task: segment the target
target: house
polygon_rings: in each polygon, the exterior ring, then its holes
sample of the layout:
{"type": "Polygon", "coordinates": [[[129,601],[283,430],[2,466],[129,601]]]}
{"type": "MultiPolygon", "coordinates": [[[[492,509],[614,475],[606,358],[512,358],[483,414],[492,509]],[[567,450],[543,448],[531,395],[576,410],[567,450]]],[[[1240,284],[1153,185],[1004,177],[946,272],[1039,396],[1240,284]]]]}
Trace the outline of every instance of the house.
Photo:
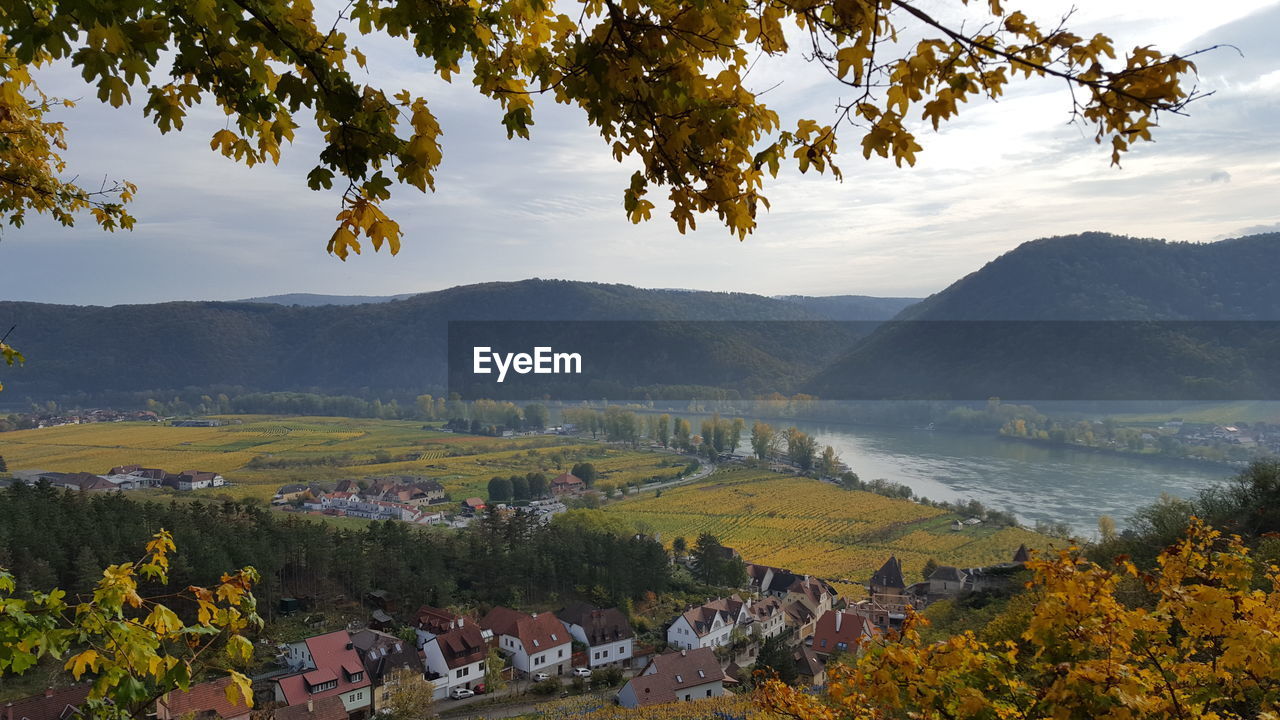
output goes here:
{"type": "Polygon", "coordinates": [[[1031,557],[1030,551],[1024,543],[1019,546],[1013,557],[1013,562],[1016,563],[1022,564],[1030,561],[1031,557]]]}
{"type": "Polygon", "coordinates": [[[837,654],[856,653],[877,634],[875,627],[868,619],[857,613],[840,610],[832,610],[825,613],[818,619],[811,647],[814,653],[823,660],[837,654]]]}
{"type": "Polygon", "coordinates": [[[928,594],[933,595],[949,595],[958,593],[964,588],[966,581],[966,573],[958,568],[950,566],[938,566],[928,578],[928,594]]]}
{"type": "Polygon", "coordinates": [[[119,489],[117,485],[100,476],[85,472],[72,473],[52,472],[44,472],[38,476],[37,481],[46,481],[55,488],[87,492],[94,491],[115,490],[119,489]]]}
{"type": "Polygon", "coordinates": [[[473,689],[475,685],[484,681],[489,644],[485,635],[478,625],[463,618],[457,618],[452,626],[437,634],[433,634],[423,647],[428,679],[433,682],[435,698],[440,699],[447,697],[454,687],[473,689]]]}
{"type": "Polygon", "coordinates": [[[361,493],[367,498],[410,505],[416,508],[446,501],[447,497],[444,488],[437,480],[418,476],[388,476],[369,478],[367,488],[361,493]]]}
{"type": "Polygon", "coordinates": [[[461,504],[461,509],[464,514],[471,515],[475,515],[484,511],[486,507],[485,502],[479,496],[465,499],[461,504]]]}
{"type": "Polygon", "coordinates": [[[618,608],[600,609],[585,603],[574,603],[555,614],[573,638],[587,646],[588,668],[628,664],[633,656],[633,631],[625,615],[618,608]]]}
{"type": "Polygon", "coordinates": [[[423,647],[430,639],[455,627],[461,617],[449,611],[431,606],[423,605],[417,611],[413,624],[417,634],[419,647],[423,647]]]}
{"type": "Polygon", "coordinates": [[[748,611],[751,617],[751,633],[761,639],[777,636],[786,630],[786,614],[783,607],[783,602],[775,597],[769,597],[751,605],[748,611]]]}
{"type": "Polygon", "coordinates": [[[173,480],[174,485],[178,490],[187,491],[203,489],[214,487],[222,487],[225,483],[225,479],[221,475],[214,472],[191,470],[185,470],[177,475],[173,480]]]}
{"type": "Polygon", "coordinates": [[[168,693],[156,701],[156,720],[215,720],[249,720],[252,708],[237,694],[238,703],[228,700],[228,690],[233,680],[228,676],[217,680],[193,684],[185,692],[176,690],[168,693]]]}
{"type": "Polygon", "coordinates": [[[492,609],[480,622],[482,628],[490,630],[497,639],[499,649],[510,657],[512,666],[519,672],[526,674],[542,672],[552,675],[564,675],[571,665],[572,637],[561,622],[551,612],[530,615],[499,606],[492,609]]]}
{"type": "Polygon", "coordinates": [[[0,705],[0,717],[4,720],[69,720],[73,718],[86,718],[80,710],[93,684],[87,682],[82,684],[60,689],[48,688],[41,694],[6,702],[0,705]]]}
{"type": "Polygon", "coordinates": [[[900,563],[895,556],[891,556],[871,578],[868,585],[869,592],[872,596],[881,595],[901,595],[906,586],[900,563]]]}
{"type": "Polygon", "coordinates": [[[713,651],[707,647],[669,652],[655,657],[640,674],[628,681],[617,694],[616,699],[620,706],[630,709],[720,696],[724,694],[724,684],[726,677],[713,651]]]}
{"type": "Polygon", "coordinates": [[[340,697],[336,696],[327,696],[317,699],[308,699],[305,704],[276,708],[271,711],[270,717],[274,720],[346,720],[349,716],[340,697]]]}
{"type": "Polygon", "coordinates": [[[287,484],[280,487],[276,494],[272,497],[272,504],[285,504],[294,502],[296,500],[301,500],[310,495],[310,487],[305,484],[287,484]]]}
{"type": "Polygon", "coordinates": [[[722,598],[688,610],[674,620],[667,630],[667,639],[669,644],[678,648],[687,649],[720,647],[729,644],[733,629],[740,626],[748,633],[753,620],[747,604],[736,596],[729,598],[722,598]]]}
{"type": "Polygon", "coordinates": [[[584,481],[571,473],[566,472],[553,479],[551,483],[551,488],[554,495],[578,494],[587,488],[584,481]]]}
{"type": "Polygon", "coordinates": [[[797,636],[803,639],[811,637],[815,630],[817,620],[819,616],[803,603],[799,602],[788,602],[783,604],[784,620],[786,626],[793,628],[797,636]]]}
{"type": "Polygon", "coordinates": [[[825,666],[811,648],[802,646],[793,652],[793,659],[795,663],[797,680],[801,684],[816,687],[823,687],[826,683],[825,666]]]}
{"type": "Polygon", "coordinates": [[[366,675],[373,687],[373,697],[372,710],[376,713],[386,707],[389,687],[388,683],[397,671],[405,669],[425,678],[425,667],[416,647],[412,643],[408,643],[395,636],[372,629],[365,629],[351,634],[351,640],[355,650],[364,667],[366,675]]]}
{"type": "Polygon", "coordinates": [[[832,609],[838,594],[831,585],[821,580],[811,576],[806,575],[796,578],[787,589],[783,598],[786,603],[801,602],[817,617],[832,609]]]}
{"type": "Polygon", "coordinates": [[[344,630],[313,637],[287,645],[286,660],[294,673],[275,679],[275,699],[291,706],[305,704],[309,701],[333,696],[340,697],[347,714],[366,714],[372,706],[372,686],[349,633],[344,630]]]}

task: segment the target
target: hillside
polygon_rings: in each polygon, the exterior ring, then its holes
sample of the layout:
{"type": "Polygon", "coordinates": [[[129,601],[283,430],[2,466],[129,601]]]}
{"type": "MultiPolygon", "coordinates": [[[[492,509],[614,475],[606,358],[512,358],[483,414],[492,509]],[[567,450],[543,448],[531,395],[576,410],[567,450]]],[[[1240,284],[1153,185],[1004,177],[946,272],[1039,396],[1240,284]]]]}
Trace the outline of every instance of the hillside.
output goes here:
{"type": "MultiPolygon", "coordinates": [[[[750,294],[638,289],[630,286],[561,281],[529,280],[456,287],[392,302],[311,307],[239,302],[184,302],[106,307],[0,302],[0,323],[18,326],[10,339],[28,358],[25,367],[3,369],[6,401],[192,388],[240,388],[246,390],[317,390],[324,393],[441,392],[445,381],[447,325],[454,320],[507,320],[682,321],[668,328],[645,326],[643,355],[628,358],[645,371],[631,379],[641,385],[725,384],[746,391],[790,390],[850,345],[858,328],[833,326],[825,317],[794,303],[750,294]],[[752,325],[748,330],[720,321],[796,321],[752,325]]],[[[606,340],[574,335],[571,340],[578,352],[610,350],[606,340]]]]}
{"type": "Polygon", "coordinates": [[[912,305],[919,302],[919,298],[876,297],[855,295],[820,296],[785,295],[777,298],[800,306],[829,320],[857,322],[866,321],[879,321],[891,318],[912,305]]]}
{"type": "Polygon", "coordinates": [[[308,306],[339,305],[351,305],[389,302],[414,297],[414,293],[383,296],[345,295],[336,295],[305,293],[284,294],[240,299],[234,302],[308,306]]]}
{"type": "Polygon", "coordinates": [[[906,397],[973,400],[992,396],[1030,400],[1070,399],[1181,400],[1280,398],[1280,387],[1272,370],[1280,359],[1280,332],[1273,321],[1280,320],[1280,234],[1259,235],[1207,244],[1170,243],[1091,233],[1028,242],[925,300],[904,310],[892,323],[880,326],[808,385],[810,391],[827,398],[906,397]]]}

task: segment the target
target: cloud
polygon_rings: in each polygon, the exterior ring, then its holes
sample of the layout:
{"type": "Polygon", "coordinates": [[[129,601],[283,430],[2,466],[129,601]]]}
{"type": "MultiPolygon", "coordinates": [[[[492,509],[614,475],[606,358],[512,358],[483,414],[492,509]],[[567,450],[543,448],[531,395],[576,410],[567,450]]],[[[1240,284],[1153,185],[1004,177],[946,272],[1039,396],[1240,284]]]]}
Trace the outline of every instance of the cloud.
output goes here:
{"type": "MultiPolygon", "coordinates": [[[[1162,116],[1155,143],[1140,145],[1117,170],[1087,128],[1067,124],[1071,101],[1060,81],[1018,82],[999,103],[974,101],[937,134],[917,121],[923,151],[914,169],[860,156],[856,132],[842,135],[844,182],[786,169],[764,189],[773,204],[755,235],[740,243],[708,216],[699,218],[699,229],[681,236],[666,217],[660,191],[653,222],[633,226],[624,216],[620,197],[637,162],[616,163],[580,110],[537,98],[532,141],[508,141],[495,102],[478,95],[466,77],[445,84],[404,44],[383,39],[357,41],[369,57],[370,76],[391,89],[409,88],[427,97],[444,130],[444,159],[434,194],[400,187],[388,208],[407,234],[399,257],[371,253],[342,263],[323,253],[339,198],[336,192],[311,192],[303,181],[320,147],[315,132],[302,131],[278,167],[245,168],[209,152],[207,138],[227,121],[215,107],[200,107],[184,132],[161,137],[135,107],[113,110],[88,99],[67,114],[71,167],[84,177],[125,177],[140,184],[136,231],[106,236],[86,225],[69,230],[41,220],[0,234],[0,292],[5,298],[85,303],[139,302],[191,298],[223,299],[289,292],[388,294],[534,276],[766,293],[924,295],[938,290],[1026,240],[1090,229],[1198,242],[1275,225],[1274,187],[1280,186],[1280,85],[1274,29],[1280,25],[1280,4],[1223,0],[1213,7],[1217,28],[1202,6],[1183,0],[1086,1],[1070,23],[1077,32],[1110,31],[1121,48],[1148,43],[1183,50],[1230,42],[1244,54],[1224,49],[1198,57],[1202,88],[1218,92],[1191,106],[1189,117],[1162,116]]],[[[800,116],[828,121],[843,88],[800,59],[758,63],[748,80],[790,126],[800,116]]],[[[44,74],[47,91],[91,99],[77,72],[62,65],[44,74]]],[[[1057,19],[1067,7],[1058,1],[1019,2],[1034,18],[1057,19]]]]}

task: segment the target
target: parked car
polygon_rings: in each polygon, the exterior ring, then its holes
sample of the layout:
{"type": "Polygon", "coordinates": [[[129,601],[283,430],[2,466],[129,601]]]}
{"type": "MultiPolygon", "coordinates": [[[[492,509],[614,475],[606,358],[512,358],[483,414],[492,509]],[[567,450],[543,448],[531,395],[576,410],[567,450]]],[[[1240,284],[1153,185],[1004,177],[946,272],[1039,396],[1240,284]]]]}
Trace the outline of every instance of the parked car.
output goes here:
{"type": "Polygon", "coordinates": [[[454,699],[459,699],[470,698],[476,694],[471,690],[463,687],[455,687],[450,692],[450,697],[454,699]]]}
{"type": "Polygon", "coordinates": [[[546,673],[540,672],[533,674],[532,678],[534,682],[542,682],[550,679],[550,676],[546,673]]]}
{"type": "Polygon", "coordinates": [[[588,668],[584,667],[576,667],[572,669],[572,674],[577,677],[590,678],[593,672],[588,668]]]}
{"type": "Polygon", "coordinates": [[[474,693],[478,695],[485,693],[487,689],[485,683],[478,683],[472,687],[474,693]]]}

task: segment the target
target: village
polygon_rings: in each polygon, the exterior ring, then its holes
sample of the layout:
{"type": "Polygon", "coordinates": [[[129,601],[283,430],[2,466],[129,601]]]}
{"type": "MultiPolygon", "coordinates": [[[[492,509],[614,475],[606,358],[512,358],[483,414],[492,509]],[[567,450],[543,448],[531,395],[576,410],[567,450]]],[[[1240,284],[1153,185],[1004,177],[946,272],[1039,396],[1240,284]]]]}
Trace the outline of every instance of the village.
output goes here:
{"type": "MultiPolygon", "coordinates": [[[[818,689],[826,685],[828,665],[861,654],[871,643],[892,642],[909,612],[923,610],[935,601],[1012,585],[1031,553],[1024,544],[1006,562],[982,568],[937,567],[923,582],[907,583],[897,558],[890,556],[865,585],[866,597],[851,602],[820,578],[766,565],[741,563],[748,581],[736,591],[684,609],[666,622],[657,637],[641,638],[624,609],[572,602],[553,612],[528,612],[497,605],[480,616],[426,605],[401,613],[394,598],[379,590],[364,598],[365,621],[275,646],[273,667],[254,676],[255,708],[285,720],[364,720],[386,712],[392,695],[405,683],[422,681],[437,711],[448,715],[482,700],[486,707],[524,707],[589,690],[602,693],[623,708],[644,708],[724,696],[751,687],[768,643],[780,648],[796,685],[818,689]]],[[[250,720],[250,708],[228,701],[229,677],[194,683],[188,690],[168,693],[155,702],[157,720],[197,717],[250,720]]],[[[91,685],[84,683],[7,703],[4,718],[52,719],[83,701],[91,685]]],[[[306,602],[282,598],[281,611],[304,614],[306,602]]],[[[742,563],[734,549],[720,546],[723,561],[742,563]]],[[[692,558],[675,556],[670,562],[689,565],[692,558]]],[[[763,670],[777,673],[775,656],[763,670]]],[[[382,484],[384,495],[399,486],[382,484]]]]}

